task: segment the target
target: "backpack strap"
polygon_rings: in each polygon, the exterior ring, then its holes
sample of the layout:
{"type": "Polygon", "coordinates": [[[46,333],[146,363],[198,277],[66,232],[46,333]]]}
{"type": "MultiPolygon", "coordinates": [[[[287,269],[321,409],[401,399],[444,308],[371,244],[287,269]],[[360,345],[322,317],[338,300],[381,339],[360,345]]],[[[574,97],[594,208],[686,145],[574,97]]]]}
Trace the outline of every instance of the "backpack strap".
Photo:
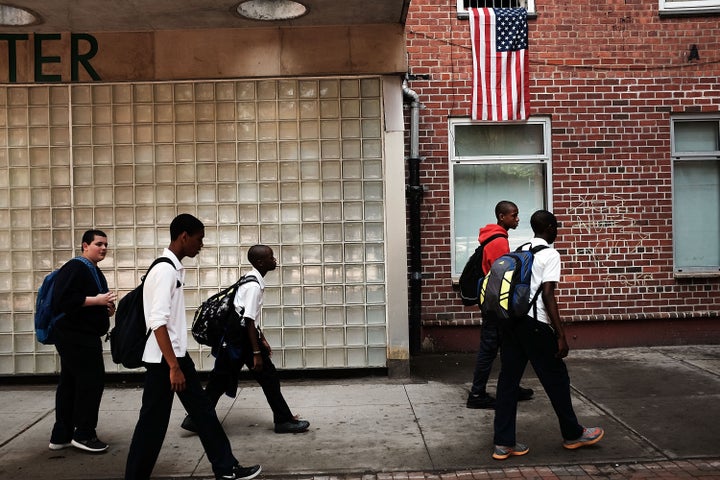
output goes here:
{"type": "Polygon", "coordinates": [[[76,260],[80,261],[86,265],[90,271],[94,278],[98,287],[99,293],[105,293],[109,291],[106,283],[101,281],[96,265],[91,261],[85,257],[81,255],[74,258],[76,260]]]}
{"type": "MultiPolygon", "coordinates": [[[[253,275],[247,274],[240,277],[240,279],[231,287],[234,291],[233,296],[233,301],[235,296],[236,296],[240,286],[247,283],[251,282],[255,282],[259,284],[259,280],[253,275]]],[[[244,305],[243,310],[244,312],[244,305]]]]}
{"type": "MultiPolygon", "coordinates": [[[[536,291],[530,304],[533,306],[533,318],[537,320],[537,300],[540,294],[542,287],[542,282],[536,291]]],[[[534,255],[541,250],[549,248],[547,245],[536,245],[528,250],[534,255]]],[[[520,246],[519,249],[525,245],[532,245],[528,242],[520,246]]]]}
{"type": "MultiPolygon", "coordinates": [[[[176,271],[174,263],[171,259],[167,257],[162,256],[157,258],[156,258],[148,268],[145,274],[141,277],[141,281],[144,285],[144,282],[151,269],[155,266],[160,263],[168,263],[173,266],[176,271]]],[[[176,288],[180,288],[182,286],[181,282],[177,279],[176,288]]]]}
{"type": "Polygon", "coordinates": [[[501,233],[496,233],[487,238],[483,241],[480,244],[480,246],[484,247],[492,241],[498,238],[508,238],[508,236],[501,233]]]}

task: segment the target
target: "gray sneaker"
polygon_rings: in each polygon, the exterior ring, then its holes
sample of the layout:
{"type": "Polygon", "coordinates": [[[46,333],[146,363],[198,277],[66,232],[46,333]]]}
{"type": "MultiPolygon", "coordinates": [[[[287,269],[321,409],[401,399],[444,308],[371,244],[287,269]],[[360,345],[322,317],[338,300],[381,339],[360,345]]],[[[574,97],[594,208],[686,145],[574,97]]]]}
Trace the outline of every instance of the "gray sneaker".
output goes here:
{"type": "Polygon", "coordinates": [[[497,460],[502,460],[506,459],[511,456],[521,456],[526,454],[529,452],[529,448],[525,445],[520,443],[516,443],[513,447],[505,446],[495,445],[492,457],[497,460]]]}
{"type": "Polygon", "coordinates": [[[592,445],[596,443],[602,439],[604,435],[604,430],[599,427],[592,427],[590,428],[584,428],[583,433],[578,439],[572,440],[565,440],[563,443],[563,447],[567,449],[576,449],[585,446],[592,445]]]}

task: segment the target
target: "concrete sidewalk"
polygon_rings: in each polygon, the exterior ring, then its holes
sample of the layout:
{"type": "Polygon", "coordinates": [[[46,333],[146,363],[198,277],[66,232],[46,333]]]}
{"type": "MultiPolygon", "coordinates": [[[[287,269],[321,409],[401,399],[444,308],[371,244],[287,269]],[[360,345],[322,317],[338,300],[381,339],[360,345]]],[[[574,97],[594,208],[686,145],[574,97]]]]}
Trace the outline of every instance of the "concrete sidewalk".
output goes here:
{"type": "MultiPolygon", "coordinates": [[[[296,435],[273,434],[272,415],[260,389],[253,382],[243,381],[236,399],[223,398],[217,409],[241,464],[262,464],[264,477],[407,479],[437,478],[459,480],[485,478],[670,478],[685,477],[720,478],[720,346],[695,346],[571,351],[568,361],[577,416],[585,426],[601,425],[607,431],[604,440],[593,446],[569,452],[562,448],[557,419],[530,367],[522,384],[536,390],[535,398],[519,405],[518,440],[530,446],[530,454],[500,462],[491,459],[493,411],[466,409],[465,403],[474,365],[474,355],[423,355],[412,360],[412,378],[399,380],[377,377],[323,380],[284,380],[282,389],[293,411],[311,422],[310,432],[296,435]]],[[[141,399],[141,388],[108,386],[101,407],[98,437],[112,445],[106,454],[92,455],[71,448],[54,452],[47,448],[54,417],[54,385],[24,386],[0,384],[0,478],[7,480],[57,479],[66,480],[121,478],[141,399]]],[[[153,478],[214,478],[198,438],[178,428],[185,413],[177,400],[165,442],[153,478]]]]}

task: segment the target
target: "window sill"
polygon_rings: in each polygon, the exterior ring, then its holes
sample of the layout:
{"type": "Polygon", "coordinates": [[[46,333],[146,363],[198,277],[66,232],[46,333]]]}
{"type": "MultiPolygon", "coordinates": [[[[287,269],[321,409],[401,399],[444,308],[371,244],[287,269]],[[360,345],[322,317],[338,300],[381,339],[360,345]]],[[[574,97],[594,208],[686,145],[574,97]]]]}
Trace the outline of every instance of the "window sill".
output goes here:
{"type": "MultiPolygon", "coordinates": [[[[467,20],[469,19],[469,15],[467,11],[458,11],[457,14],[457,18],[460,20],[467,20]]],[[[529,10],[527,16],[528,20],[536,20],[538,16],[536,12],[531,12],[529,10]]],[[[718,11],[720,12],[720,8],[718,11]]]]}
{"type": "Polygon", "coordinates": [[[674,277],[679,279],[696,278],[720,278],[720,271],[674,271],[674,277]]]}
{"type": "Polygon", "coordinates": [[[720,6],[716,7],[697,8],[675,9],[669,9],[659,10],[658,14],[661,17],[672,17],[695,16],[712,15],[716,15],[720,14],[720,6]]]}

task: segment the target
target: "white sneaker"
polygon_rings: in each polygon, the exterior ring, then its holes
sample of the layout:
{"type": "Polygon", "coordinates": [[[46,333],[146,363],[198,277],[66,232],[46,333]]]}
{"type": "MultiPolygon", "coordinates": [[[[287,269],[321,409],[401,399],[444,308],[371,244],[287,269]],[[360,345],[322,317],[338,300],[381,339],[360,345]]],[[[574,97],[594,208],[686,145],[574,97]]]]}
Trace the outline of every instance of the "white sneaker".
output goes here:
{"type": "Polygon", "coordinates": [[[65,443],[56,443],[50,442],[49,445],[49,449],[55,451],[70,447],[73,445],[69,442],[65,443]]]}

